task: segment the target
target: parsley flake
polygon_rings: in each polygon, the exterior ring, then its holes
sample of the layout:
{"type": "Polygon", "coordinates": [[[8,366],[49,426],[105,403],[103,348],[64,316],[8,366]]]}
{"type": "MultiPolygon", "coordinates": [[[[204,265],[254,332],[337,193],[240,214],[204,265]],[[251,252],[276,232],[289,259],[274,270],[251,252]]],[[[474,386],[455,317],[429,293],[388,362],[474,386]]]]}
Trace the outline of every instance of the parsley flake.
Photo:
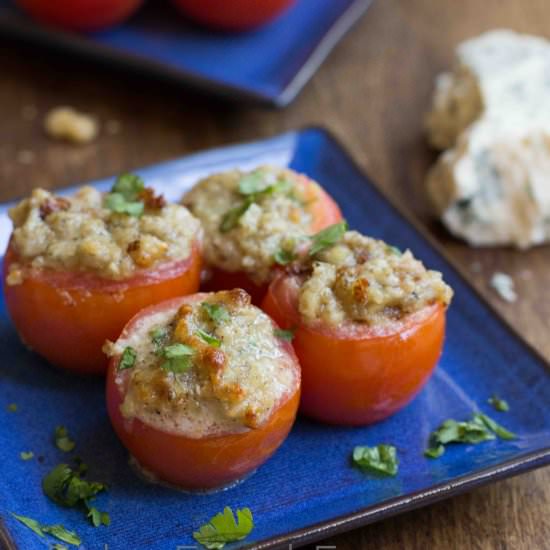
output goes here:
{"type": "Polygon", "coordinates": [[[229,321],[230,317],[229,313],[223,305],[214,303],[204,302],[201,305],[201,307],[209,318],[215,323],[220,323],[229,321]]]}
{"type": "Polygon", "coordinates": [[[119,362],[117,370],[119,371],[134,367],[134,365],[137,357],[137,353],[135,349],[127,345],[123,351],[121,358],[119,362]]]}
{"type": "Polygon", "coordinates": [[[295,333],[295,329],[280,329],[276,328],[273,332],[274,336],[282,340],[289,342],[293,340],[295,333]]]}
{"type": "Polygon", "coordinates": [[[21,523],[30,529],[34,532],[41,537],[45,536],[40,523],[37,521],[31,518],[13,513],[10,514],[21,523]]]}
{"type": "Polygon", "coordinates": [[[88,507],[88,512],[87,516],[91,521],[94,527],[98,527],[102,525],[109,526],[111,521],[109,514],[105,512],[101,512],[96,508],[86,503],[87,509],[88,507]]]}
{"type": "Polygon", "coordinates": [[[343,237],[348,228],[348,223],[344,220],[332,225],[322,230],[316,234],[310,237],[312,244],[308,255],[313,256],[335,244],[343,237]]]}
{"type": "Polygon", "coordinates": [[[143,179],[139,175],[128,173],[118,176],[111,190],[112,193],[119,193],[127,200],[138,200],[140,193],[144,192],[145,186],[143,179]]]}
{"type": "Polygon", "coordinates": [[[25,452],[27,451],[23,451],[21,452],[20,453],[20,457],[23,461],[27,461],[32,459],[34,457],[34,453],[31,451],[25,452]]]}
{"type": "Polygon", "coordinates": [[[176,374],[182,373],[189,369],[192,365],[191,358],[195,351],[191,347],[181,343],[177,343],[171,345],[165,346],[162,350],[161,354],[166,360],[161,366],[162,369],[172,372],[176,374]]]}
{"type": "Polygon", "coordinates": [[[17,410],[18,408],[16,403],[11,403],[6,406],[8,412],[17,412],[17,410]]]}
{"type": "Polygon", "coordinates": [[[283,249],[279,249],[281,250],[276,251],[273,257],[274,261],[279,265],[283,265],[283,266],[287,265],[296,259],[296,254],[292,251],[287,250],[283,249]]]}
{"type": "Polygon", "coordinates": [[[208,549],[220,549],[224,547],[226,543],[242,540],[248,536],[254,527],[252,512],[249,508],[238,509],[236,513],[236,520],[234,514],[230,507],[225,507],[223,513],[218,513],[206,524],[200,527],[199,530],[193,533],[194,539],[208,549]]]}
{"type": "Polygon", "coordinates": [[[197,328],[196,334],[206,343],[214,347],[219,348],[221,344],[221,340],[209,334],[203,330],[199,328],[198,330],[197,328]]]}
{"type": "Polygon", "coordinates": [[[353,453],[353,462],[362,469],[376,473],[391,476],[396,476],[398,469],[398,462],[396,449],[393,445],[380,444],[374,447],[362,446],[355,446],[353,453]]]}
{"type": "Polygon", "coordinates": [[[144,182],[139,176],[132,174],[123,174],[117,178],[110,192],[105,197],[105,206],[111,211],[137,217],[142,216],[144,209],[144,203],[139,200],[140,194],[145,188],[144,182]]]}
{"type": "Polygon", "coordinates": [[[477,413],[473,415],[475,420],[483,423],[486,427],[497,435],[500,439],[507,440],[512,440],[517,438],[516,434],[508,430],[499,424],[487,415],[482,413],[477,413]]]}
{"type": "Polygon", "coordinates": [[[158,327],[151,330],[149,333],[152,342],[155,348],[155,352],[158,353],[161,351],[168,338],[168,329],[165,327],[158,327]]]}
{"type": "Polygon", "coordinates": [[[128,201],[121,193],[110,193],[105,196],[105,206],[110,210],[117,213],[126,214],[135,217],[139,217],[143,214],[144,208],[144,203],[140,201],[128,201]]]}
{"type": "Polygon", "coordinates": [[[243,203],[232,208],[224,214],[219,227],[220,232],[224,233],[228,232],[236,227],[240,219],[246,212],[253,202],[249,197],[243,203]]]}
{"type": "Polygon", "coordinates": [[[509,410],[509,405],[506,400],[502,399],[495,395],[494,395],[488,399],[488,403],[492,405],[495,410],[501,412],[508,412],[509,410]]]}
{"type": "Polygon", "coordinates": [[[72,451],[75,447],[75,442],[70,439],[67,429],[63,426],[57,426],[54,433],[54,438],[57,448],[64,452],[68,452],[72,451]]]}

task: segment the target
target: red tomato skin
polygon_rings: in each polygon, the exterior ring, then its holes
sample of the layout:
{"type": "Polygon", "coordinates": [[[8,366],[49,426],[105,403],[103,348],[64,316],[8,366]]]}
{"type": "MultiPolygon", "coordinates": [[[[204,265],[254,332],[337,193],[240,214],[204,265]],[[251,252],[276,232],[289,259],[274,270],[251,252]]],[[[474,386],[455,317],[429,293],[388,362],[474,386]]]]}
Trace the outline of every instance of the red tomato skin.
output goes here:
{"type": "MultiPolygon", "coordinates": [[[[214,267],[208,267],[205,271],[205,277],[201,288],[205,291],[215,291],[239,288],[246,290],[250,295],[254,305],[260,306],[269,286],[268,282],[261,284],[255,283],[245,271],[230,272],[214,267]]],[[[342,220],[342,214],[337,204],[325,190],[318,186],[310,185],[309,178],[303,177],[303,182],[309,186],[308,193],[316,198],[308,207],[312,217],[311,233],[313,234],[325,228],[342,220]]],[[[282,269],[276,265],[273,269],[273,276],[282,269]]]]}
{"type": "Polygon", "coordinates": [[[262,25],[274,19],[293,4],[295,0],[205,0],[173,0],[173,2],[183,14],[198,23],[210,28],[231,31],[240,31],[249,30],[262,25]]]}
{"type": "Polygon", "coordinates": [[[53,365],[64,369],[82,374],[105,374],[108,361],[101,349],[106,339],[113,340],[117,338],[128,319],[145,306],[173,297],[196,292],[199,286],[201,263],[200,247],[196,243],[189,259],[165,265],[163,269],[151,270],[124,281],[110,281],[93,276],[43,270],[35,273],[29,272],[21,284],[10,286],[5,283],[11,265],[19,259],[10,244],[5,255],[3,279],[6,304],[11,318],[23,342],[53,365]]]}
{"type": "Polygon", "coordinates": [[[17,4],[34,19],[42,23],[67,30],[87,32],[100,30],[123,22],[141,6],[143,0],[16,0],[17,4]]]}
{"type": "Polygon", "coordinates": [[[302,369],[302,394],[300,410],[303,414],[320,421],[331,424],[357,426],[370,424],[387,418],[408,404],[423,387],[434,370],[442,351],[445,329],[445,307],[441,305],[428,306],[410,318],[401,330],[383,335],[372,335],[351,336],[320,328],[313,328],[301,322],[295,304],[290,303],[282,293],[282,277],[272,282],[261,308],[283,328],[296,327],[293,344],[302,369]]]}
{"type": "MultiPolygon", "coordinates": [[[[113,357],[109,365],[106,388],[107,408],[114,429],[120,440],[142,467],[155,475],[158,480],[190,491],[208,491],[222,488],[237,482],[253,472],[270,457],[285,440],[295,420],[300,398],[300,375],[298,363],[292,347],[283,341],[282,346],[294,358],[297,378],[296,387],[280,404],[263,426],[240,433],[231,433],[199,438],[191,438],[182,434],[163,431],[147,424],[138,419],[125,419],[120,412],[125,390],[115,383],[117,366],[121,357],[113,357]]],[[[136,315],[125,327],[123,334],[131,330],[133,325],[145,315],[179,305],[189,300],[203,299],[204,294],[200,293],[183,299],[169,300],[147,308],[136,315]]]]}

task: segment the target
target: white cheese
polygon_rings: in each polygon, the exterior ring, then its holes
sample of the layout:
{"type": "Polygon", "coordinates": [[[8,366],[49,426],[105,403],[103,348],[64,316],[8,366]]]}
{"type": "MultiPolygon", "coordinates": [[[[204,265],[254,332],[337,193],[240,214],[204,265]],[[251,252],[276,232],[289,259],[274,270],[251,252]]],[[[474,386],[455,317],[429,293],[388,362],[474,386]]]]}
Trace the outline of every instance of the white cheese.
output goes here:
{"type": "Polygon", "coordinates": [[[475,245],[513,245],[523,248],[550,240],[550,42],[543,39],[502,30],[490,32],[461,44],[457,50],[457,63],[454,71],[438,78],[433,107],[427,118],[429,140],[437,147],[451,147],[439,159],[428,175],[427,187],[443,222],[452,233],[475,245]]]}

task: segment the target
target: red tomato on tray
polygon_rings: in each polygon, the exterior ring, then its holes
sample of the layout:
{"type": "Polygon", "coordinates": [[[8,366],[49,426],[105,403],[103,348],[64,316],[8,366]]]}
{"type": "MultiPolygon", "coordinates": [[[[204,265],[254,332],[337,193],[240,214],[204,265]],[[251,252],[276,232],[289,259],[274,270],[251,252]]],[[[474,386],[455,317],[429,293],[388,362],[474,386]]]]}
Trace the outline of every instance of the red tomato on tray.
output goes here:
{"type": "MultiPolygon", "coordinates": [[[[129,391],[132,368],[118,369],[124,354],[111,357],[107,378],[107,408],[114,428],[119,438],[146,474],[152,474],[157,479],[187,490],[200,491],[222,488],[243,478],[267,460],[284,441],[294,423],[300,395],[300,375],[299,366],[293,350],[288,342],[279,339],[281,367],[293,372],[292,382],[271,409],[267,418],[259,426],[216,429],[215,433],[202,434],[190,433],[167,422],[160,427],[135,416],[128,418],[123,415],[121,408],[129,391]]],[[[165,313],[172,315],[184,308],[200,303],[212,294],[201,293],[182,298],[172,299],[144,309],[128,322],[119,339],[134,341],[144,329],[148,331],[148,323],[165,313]]],[[[139,399],[161,398],[163,404],[171,405],[169,414],[174,414],[175,407],[183,402],[172,392],[162,392],[165,382],[161,381],[154,386],[154,396],[142,382],[138,387],[139,399]]],[[[193,413],[193,423],[204,423],[200,410],[193,413]]],[[[235,376],[248,376],[247,372],[241,372],[247,363],[243,362],[235,376]]],[[[224,355],[224,346],[208,352],[224,355]]],[[[156,409],[157,418],[166,413],[156,409]]],[[[163,370],[159,366],[154,374],[160,374],[163,370]]],[[[171,384],[179,383],[173,376],[171,384]]]]}
{"type": "Polygon", "coordinates": [[[173,0],[174,4],[180,9],[182,13],[191,19],[205,26],[223,30],[238,31],[248,30],[264,24],[272,20],[293,4],[295,0],[173,0]]]}
{"type": "Polygon", "coordinates": [[[75,31],[97,31],[115,25],[124,21],[134,13],[140,6],[143,0],[16,0],[17,4],[32,17],[38,21],[52,26],[75,31]]]}
{"type": "MultiPolygon", "coordinates": [[[[22,339],[27,345],[54,365],[80,373],[102,374],[107,366],[107,360],[101,349],[106,339],[115,339],[128,320],[143,307],[173,297],[196,292],[199,285],[201,262],[200,248],[197,243],[186,260],[161,264],[149,270],[142,270],[130,278],[120,281],[104,279],[89,273],[48,270],[29,270],[21,284],[11,286],[4,283],[5,299],[10,316],[22,339]]],[[[5,281],[11,265],[18,262],[18,257],[10,243],[5,256],[3,281],[5,281]]]]}
{"type": "Polygon", "coordinates": [[[261,308],[284,328],[295,330],[293,345],[302,367],[302,392],[301,411],[312,418],[333,424],[360,425],[376,422],[389,416],[407,404],[425,384],[436,365],[442,349],[445,330],[445,307],[441,304],[428,306],[409,316],[403,321],[376,333],[369,326],[349,327],[344,324],[335,328],[307,325],[301,320],[297,305],[299,284],[293,275],[281,275],[272,282],[261,308]]]}

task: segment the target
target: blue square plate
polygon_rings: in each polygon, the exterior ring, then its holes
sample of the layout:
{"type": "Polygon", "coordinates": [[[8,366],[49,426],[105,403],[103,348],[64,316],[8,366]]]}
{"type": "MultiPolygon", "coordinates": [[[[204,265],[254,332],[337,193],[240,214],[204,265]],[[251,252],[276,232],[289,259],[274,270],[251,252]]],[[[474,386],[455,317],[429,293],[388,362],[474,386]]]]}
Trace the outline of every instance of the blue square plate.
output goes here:
{"type": "Polygon", "coordinates": [[[13,6],[13,0],[0,0],[0,31],[104,60],[122,63],[137,70],[160,74],[197,87],[229,97],[253,100],[282,107],[292,101],[335,45],[369,6],[372,0],[298,0],[294,6],[272,23],[255,31],[237,34],[209,32],[186,22],[166,0],[162,2],[150,2],[134,17],[125,24],[111,30],[85,35],[49,30],[34,23],[13,6]]]}
{"type": "MultiPolygon", "coordinates": [[[[2,305],[0,311],[1,381],[0,428],[0,512],[6,537],[22,550],[43,549],[46,543],[12,518],[9,512],[31,516],[45,523],[62,523],[80,533],[84,548],[118,550],[136,549],[163,550],[181,545],[193,545],[192,532],[225,506],[252,508],[256,525],[248,540],[227,547],[288,548],[289,542],[296,546],[461,492],[550,462],[550,376],[544,361],[483,302],[439,250],[386,200],[328,133],[319,129],[307,129],[260,142],[223,148],[143,169],[141,175],[171,199],[177,199],[200,175],[235,167],[249,168],[268,162],[301,170],[322,183],[340,204],[351,226],[403,248],[410,247],[428,266],[440,270],[456,292],[449,314],[445,351],[433,378],[411,405],[388,420],[368,428],[332,428],[300,418],[285,444],[257,473],[235,488],[211,495],[190,495],[148,484],[137,478],[129,467],[127,454],[115,437],[105,411],[102,380],[76,378],[50,367],[21,345],[2,305]],[[53,428],[64,423],[77,442],[77,452],[90,466],[90,478],[106,481],[111,489],[99,498],[98,507],[111,513],[112,526],[93,529],[78,511],[62,509],[48,501],[39,488],[42,476],[57,463],[68,459],[52,443],[53,428]],[[520,435],[517,440],[450,446],[442,457],[434,461],[423,457],[429,433],[446,418],[467,418],[477,406],[520,435]],[[384,443],[394,443],[400,456],[400,469],[396,478],[375,478],[350,467],[350,453],[355,445],[384,443]],[[486,401],[494,392],[508,400],[511,410],[507,414],[493,411],[486,401]],[[19,452],[31,450],[44,457],[43,463],[19,460],[19,452]],[[9,413],[5,406],[14,401],[19,411],[9,413]]],[[[3,208],[0,212],[0,232],[5,244],[10,228],[3,208]]],[[[104,189],[112,183],[104,180],[96,185],[104,189]]]]}

